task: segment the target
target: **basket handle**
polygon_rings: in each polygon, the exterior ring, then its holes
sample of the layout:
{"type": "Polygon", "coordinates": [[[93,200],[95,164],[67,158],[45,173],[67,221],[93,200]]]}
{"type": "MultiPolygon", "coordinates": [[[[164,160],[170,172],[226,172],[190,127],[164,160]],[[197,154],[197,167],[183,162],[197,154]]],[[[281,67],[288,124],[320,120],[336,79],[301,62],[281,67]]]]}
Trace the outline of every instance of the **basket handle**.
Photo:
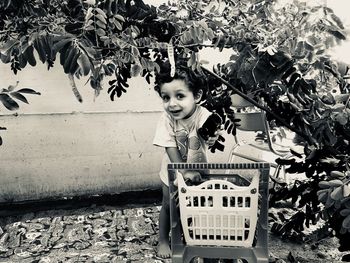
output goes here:
{"type": "MultiPolygon", "coordinates": [[[[229,181],[225,180],[221,180],[213,179],[204,182],[194,187],[199,188],[201,188],[206,185],[210,183],[211,184],[215,184],[216,182],[220,183],[223,181],[227,184],[230,185],[235,188],[235,190],[246,188],[250,189],[252,191],[256,191],[259,187],[259,175],[255,175],[252,179],[249,186],[243,186],[237,185],[229,181]]],[[[189,186],[185,183],[189,181],[190,180],[184,178],[182,173],[180,173],[177,169],[176,174],[176,178],[174,182],[174,184],[176,180],[179,191],[186,192],[186,188],[189,186]]]]}

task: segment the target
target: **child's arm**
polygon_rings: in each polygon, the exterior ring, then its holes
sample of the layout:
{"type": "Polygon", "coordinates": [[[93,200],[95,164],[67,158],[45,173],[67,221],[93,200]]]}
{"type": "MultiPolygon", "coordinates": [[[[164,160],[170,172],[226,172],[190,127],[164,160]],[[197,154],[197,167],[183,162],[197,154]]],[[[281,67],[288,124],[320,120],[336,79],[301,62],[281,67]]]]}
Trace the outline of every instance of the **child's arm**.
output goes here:
{"type": "MultiPolygon", "coordinates": [[[[171,162],[174,163],[182,163],[183,161],[180,154],[179,150],[175,147],[166,147],[166,151],[171,162]]],[[[201,176],[199,172],[198,171],[180,170],[179,170],[183,175],[185,179],[188,179],[192,181],[193,182],[198,182],[201,180],[201,176]]]]}

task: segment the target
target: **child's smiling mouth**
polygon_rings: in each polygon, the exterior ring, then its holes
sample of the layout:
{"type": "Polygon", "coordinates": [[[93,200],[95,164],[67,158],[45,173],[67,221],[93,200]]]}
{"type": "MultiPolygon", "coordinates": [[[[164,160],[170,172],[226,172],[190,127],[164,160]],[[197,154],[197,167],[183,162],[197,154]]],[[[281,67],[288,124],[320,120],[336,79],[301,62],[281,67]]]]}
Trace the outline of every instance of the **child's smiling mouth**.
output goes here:
{"type": "Polygon", "coordinates": [[[172,110],[174,111],[170,111],[170,113],[175,115],[179,114],[182,110],[172,110]]]}

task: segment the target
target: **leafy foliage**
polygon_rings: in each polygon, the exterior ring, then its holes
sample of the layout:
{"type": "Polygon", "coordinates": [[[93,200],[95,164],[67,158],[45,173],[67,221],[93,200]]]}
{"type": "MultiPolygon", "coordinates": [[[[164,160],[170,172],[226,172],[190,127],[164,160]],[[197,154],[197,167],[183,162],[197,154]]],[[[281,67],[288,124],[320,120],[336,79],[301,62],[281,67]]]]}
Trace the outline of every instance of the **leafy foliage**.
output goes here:
{"type": "MultiPolygon", "coordinates": [[[[18,100],[19,101],[27,104],[29,103],[26,97],[24,96],[27,94],[31,94],[40,95],[40,93],[35,91],[34,90],[29,88],[25,88],[17,89],[18,83],[17,81],[16,85],[9,85],[7,89],[2,89],[0,92],[0,101],[4,107],[8,110],[12,111],[20,109],[19,108],[18,100]]],[[[4,127],[0,127],[0,130],[6,130],[6,128],[4,127]]],[[[0,135],[0,145],[2,145],[2,139],[0,135]]]]}
{"type": "Polygon", "coordinates": [[[97,96],[101,92],[104,76],[114,77],[109,81],[108,92],[112,100],[128,91],[128,79],[135,76],[143,76],[149,84],[153,74],[159,72],[162,61],[167,60],[174,66],[177,58],[185,59],[189,68],[202,76],[206,81],[210,91],[203,105],[221,117],[228,133],[234,135],[239,124],[232,109],[230,96],[238,91],[248,95],[257,101],[264,101],[268,118],[279,126],[286,126],[297,134],[304,146],[304,152],[295,154],[304,156],[303,161],[281,159],[276,161],[286,165],[290,174],[305,173],[309,180],[296,182],[292,186],[277,184],[271,192],[271,205],[290,198],[299,209],[285,227],[276,227],[278,233],[284,234],[293,229],[299,233],[304,226],[315,222],[320,218],[327,220],[341,241],[349,231],[349,148],[350,137],[349,82],[349,67],[343,63],[332,60],[326,51],[347,38],[347,31],[342,22],[330,8],[320,5],[311,7],[304,2],[295,1],[280,7],[276,1],[249,0],[245,1],[232,0],[178,1],[162,5],[158,8],[145,4],[140,0],[65,0],[61,1],[33,0],[24,1],[6,0],[0,4],[0,40],[1,62],[10,64],[15,74],[27,65],[36,66],[36,57],[50,69],[58,56],[65,73],[76,77],[87,76],[97,96]],[[220,50],[229,49],[231,53],[229,62],[213,68],[215,75],[201,68],[200,51],[204,46],[220,50]],[[334,177],[338,172],[339,178],[334,177]]]}

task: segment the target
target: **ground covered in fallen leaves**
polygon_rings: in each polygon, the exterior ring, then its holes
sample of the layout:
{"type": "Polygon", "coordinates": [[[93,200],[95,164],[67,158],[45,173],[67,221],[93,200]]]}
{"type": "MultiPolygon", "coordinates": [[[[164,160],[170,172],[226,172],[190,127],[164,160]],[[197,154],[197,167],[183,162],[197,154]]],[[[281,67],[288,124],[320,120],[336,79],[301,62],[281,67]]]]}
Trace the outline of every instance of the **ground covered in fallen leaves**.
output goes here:
{"type": "MultiPolygon", "coordinates": [[[[157,245],[158,223],[160,204],[160,193],[156,193],[152,198],[144,199],[141,192],[139,196],[123,197],[121,202],[119,197],[107,198],[108,202],[92,200],[87,201],[73,200],[61,203],[52,202],[48,205],[34,204],[23,206],[8,206],[0,208],[0,262],[26,263],[91,262],[138,262],[149,263],[171,262],[171,260],[162,260],[156,256],[155,249],[157,245]]],[[[270,235],[269,249],[271,253],[271,262],[340,262],[341,254],[337,249],[337,240],[333,238],[327,238],[320,241],[306,244],[295,243],[287,240],[281,240],[278,236],[270,235]]]]}

